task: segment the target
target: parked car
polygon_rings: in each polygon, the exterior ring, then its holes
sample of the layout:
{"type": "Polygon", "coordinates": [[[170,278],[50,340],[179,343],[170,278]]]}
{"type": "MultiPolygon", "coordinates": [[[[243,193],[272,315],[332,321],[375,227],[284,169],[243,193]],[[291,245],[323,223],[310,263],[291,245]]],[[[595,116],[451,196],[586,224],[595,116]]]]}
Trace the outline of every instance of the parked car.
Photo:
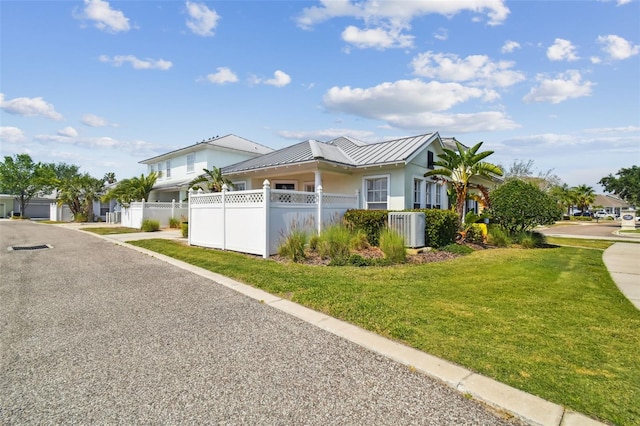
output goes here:
{"type": "Polygon", "coordinates": [[[606,212],[607,211],[601,210],[594,213],[593,217],[601,219],[611,219],[615,220],[617,218],[615,214],[606,212]]]}
{"type": "Polygon", "coordinates": [[[572,215],[577,217],[581,216],[586,217],[590,217],[592,216],[591,212],[586,211],[584,212],[577,212],[572,215]]]}

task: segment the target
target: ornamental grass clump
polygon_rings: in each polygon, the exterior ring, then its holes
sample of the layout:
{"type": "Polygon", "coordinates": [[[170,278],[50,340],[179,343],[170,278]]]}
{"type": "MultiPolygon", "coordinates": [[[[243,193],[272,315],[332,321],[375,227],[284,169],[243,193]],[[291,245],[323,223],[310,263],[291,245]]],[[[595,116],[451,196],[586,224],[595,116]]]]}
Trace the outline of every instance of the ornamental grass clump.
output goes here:
{"type": "Polygon", "coordinates": [[[396,232],[387,228],[380,233],[380,248],[384,254],[386,259],[387,259],[393,263],[404,263],[406,260],[406,252],[404,238],[396,232]]]}
{"type": "Polygon", "coordinates": [[[158,220],[146,219],[144,219],[141,226],[141,230],[145,232],[152,232],[159,231],[160,227],[160,224],[158,220]]]}
{"type": "Polygon", "coordinates": [[[169,220],[169,227],[172,229],[179,229],[180,227],[181,221],[178,219],[174,217],[171,217],[169,220]]]}
{"type": "Polygon", "coordinates": [[[324,259],[331,259],[339,262],[342,259],[347,260],[350,254],[351,234],[349,229],[339,224],[333,224],[323,229],[320,235],[317,247],[318,254],[324,259]]]}
{"type": "Polygon", "coordinates": [[[292,226],[287,234],[282,236],[280,245],[278,248],[278,254],[289,259],[294,262],[301,262],[306,258],[305,249],[309,238],[308,233],[306,230],[298,226],[292,226]]]}

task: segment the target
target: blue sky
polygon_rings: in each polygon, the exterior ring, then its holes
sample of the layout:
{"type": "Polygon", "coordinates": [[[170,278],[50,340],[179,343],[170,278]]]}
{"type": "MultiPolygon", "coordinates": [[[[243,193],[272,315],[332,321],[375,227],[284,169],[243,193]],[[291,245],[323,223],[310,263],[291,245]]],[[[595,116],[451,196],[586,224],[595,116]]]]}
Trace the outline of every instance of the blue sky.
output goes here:
{"type": "Polygon", "coordinates": [[[113,171],[119,180],[147,172],[138,161],[215,136],[232,133],[277,149],[308,139],[328,140],[343,134],[371,142],[438,131],[443,137],[454,137],[469,146],[484,140],[483,148],[496,151],[488,160],[507,167],[516,160],[533,160],[537,173],[551,170],[570,186],[586,184],[600,192],[599,179],[624,167],[640,164],[640,4],[637,0],[581,1],[422,0],[239,1],[0,1],[0,136],[2,156],[28,152],[35,161],[76,164],[96,178],[113,171]]]}

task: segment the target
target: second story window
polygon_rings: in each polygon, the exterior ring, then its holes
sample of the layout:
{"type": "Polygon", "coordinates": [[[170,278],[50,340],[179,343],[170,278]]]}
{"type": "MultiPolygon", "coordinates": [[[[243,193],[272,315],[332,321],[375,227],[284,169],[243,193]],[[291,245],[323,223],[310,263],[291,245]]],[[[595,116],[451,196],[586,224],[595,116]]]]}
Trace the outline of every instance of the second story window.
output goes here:
{"type": "Polygon", "coordinates": [[[159,162],[157,168],[157,174],[159,179],[164,177],[164,172],[163,174],[164,168],[164,166],[162,162],[159,162]]]}
{"type": "Polygon", "coordinates": [[[192,173],[194,172],[195,160],[195,153],[189,153],[191,154],[187,154],[186,160],[187,164],[187,173],[192,173]]]}
{"type": "Polygon", "coordinates": [[[171,162],[172,161],[168,160],[166,162],[166,177],[169,178],[171,177],[171,162]]]}

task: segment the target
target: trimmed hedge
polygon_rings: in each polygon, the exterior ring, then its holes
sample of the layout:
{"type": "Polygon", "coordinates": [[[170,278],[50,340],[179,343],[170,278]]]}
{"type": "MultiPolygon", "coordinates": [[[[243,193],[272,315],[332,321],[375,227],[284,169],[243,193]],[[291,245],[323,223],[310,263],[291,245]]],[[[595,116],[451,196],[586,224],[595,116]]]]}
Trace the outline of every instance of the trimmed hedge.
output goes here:
{"type": "MultiPolygon", "coordinates": [[[[457,214],[450,210],[428,209],[406,211],[423,212],[425,215],[425,245],[436,248],[445,246],[454,242],[459,228],[459,223],[457,214]]],[[[348,210],[344,215],[343,220],[346,226],[353,230],[361,230],[365,232],[369,243],[373,246],[379,246],[379,239],[380,233],[387,225],[389,210],[348,210]]]]}

